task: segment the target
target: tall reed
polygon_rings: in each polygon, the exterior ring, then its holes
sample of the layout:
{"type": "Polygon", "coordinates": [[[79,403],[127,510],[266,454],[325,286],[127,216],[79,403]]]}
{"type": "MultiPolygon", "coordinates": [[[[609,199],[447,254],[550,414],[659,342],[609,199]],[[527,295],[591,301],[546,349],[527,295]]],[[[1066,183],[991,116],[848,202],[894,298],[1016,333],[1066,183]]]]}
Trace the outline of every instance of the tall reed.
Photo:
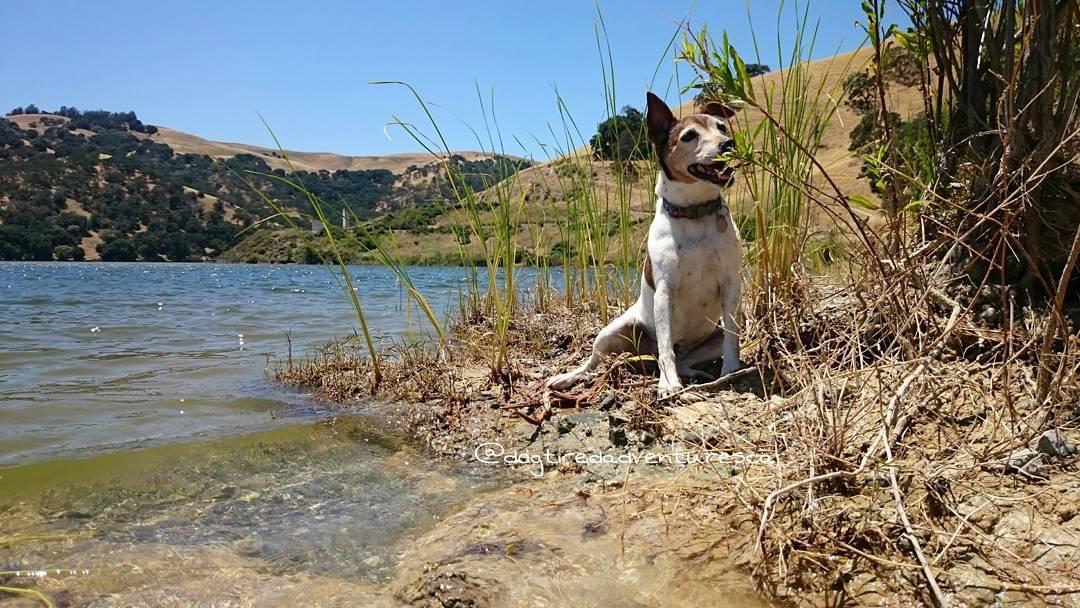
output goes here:
{"type": "MultiPolygon", "coordinates": [[[[458,247],[470,280],[462,299],[474,318],[490,321],[496,347],[488,355],[489,370],[498,378],[510,373],[509,351],[510,323],[519,306],[519,270],[528,263],[540,266],[535,284],[540,306],[555,287],[550,266],[554,260],[562,263],[562,294],[569,308],[584,303],[593,304],[604,322],[614,314],[613,307],[625,307],[635,296],[639,274],[640,235],[635,233],[634,202],[642,190],[641,170],[647,179],[655,173],[655,164],[619,157],[609,162],[597,162],[563,97],[555,89],[555,101],[560,123],[549,128],[552,142],[535,141],[547,156],[548,166],[522,170],[520,164],[511,174],[499,176],[479,190],[473,188],[452,159],[453,153],[428,102],[410,84],[394,81],[381,81],[373,84],[401,86],[409,91],[426,118],[431,135],[395,116],[392,121],[437,160],[454,197],[445,206],[457,217],[463,217],[472,241],[476,241],[482,255],[482,268],[475,267],[463,244],[458,247]]],[[[595,28],[608,119],[617,114],[615,73],[605,25],[601,15],[595,28]]],[[[471,128],[481,152],[492,155],[507,155],[492,107],[477,90],[486,138],[471,128]]],[[[634,138],[644,138],[644,132],[627,134],[634,138]]],[[[674,35],[664,55],[673,47],[674,35]]]]}
{"type": "MultiPolygon", "coordinates": [[[[744,60],[724,32],[720,42],[715,41],[706,28],[684,35],[681,58],[695,68],[700,79],[692,85],[704,89],[707,83],[717,84],[723,100],[740,108],[733,160],[745,166],[742,179],[751,205],[749,212],[754,221],[746,223],[752,227],[750,259],[754,268],[758,309],[765,310],[777,302],[789,299],[798,273],[806,261],[804,257],[811,234],[811,208],[820,189],[815,183],[823,171],[815,156],[828,125],[835,115],[844,93],[839,78],[830,84],[829,79],[815,74],[809,63],[815,47],[819,26],[808,21],[809,2],[804,6],[790,4],[795,30],[781,39],[784,4],[778,11],[776,54],[779,76],[751,76],[744,60]]],[[[762,63],[761,49],[751,21],[750,28],[757,63],[762,63]]],[[[846,72],[851,64],[841,67],[846,72]]]]}

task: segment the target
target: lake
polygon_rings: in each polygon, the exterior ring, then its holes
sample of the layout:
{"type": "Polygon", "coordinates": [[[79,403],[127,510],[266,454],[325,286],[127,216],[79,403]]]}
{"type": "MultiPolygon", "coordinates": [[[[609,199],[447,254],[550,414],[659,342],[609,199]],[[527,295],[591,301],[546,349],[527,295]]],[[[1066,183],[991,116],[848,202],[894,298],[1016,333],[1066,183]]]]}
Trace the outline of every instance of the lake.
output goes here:
{"type": "MultiPolygon", "coordinates": [[[[277,358],[313,352],[329,340],[356,331],[356,315],[333,275],[324,267],[193,264],[5,263],[0,264],[0,537],[0,569],[72,568],[50,575],[72,604],[95,603],[106,592],[122,605],[186,604],[201,592],[214,604],[225,596],[201,582],[210,563],[216,576],[254,576],[248,564],[235,571],[237,559],[269,565],[257,573],[260,588],[273,589],[285,576],[315,581],[304,596],[318,604],[335,604],[325,583],[333,580],[357,593],[389,576],[402,548],[449,512],[498,483],[495,470],[430,461],[420,448],[365,407],[344,408],[317,404],[264,378],[264,370],[277,358]],[[139,595],[144,579],[161,590],[155,598],[139,595]],[[167,592],[164,572],[181,573],[167,592]]],[[[415,336],[422,332],[394,275],[381,267],[350,269],[372,330],[381,336],[415,336]]],[[[442,314],[450,310],[466,275],[462,268],[413,268],[414,283],[442,314]]]]}
{"type": "MultiPolygon", "coordinates": [[[[300,356],[339,336],[357,331],[357,318],[343,290],[327,268],[312,266],[116,263],[0,263],[0,466],[58,457],[82,456],[180,440],[264,430],[311,404],[263,379],[268,361],[289,355],[300,356]]],[[[373,333],[394,336],[424,331],[395,276],[383,267],[355,267],[351,271],[373,333]]],[[[466,274],[463,268],[427,267],[409,270],[415,285],[443,315],[456,300],[466,274]]]]}

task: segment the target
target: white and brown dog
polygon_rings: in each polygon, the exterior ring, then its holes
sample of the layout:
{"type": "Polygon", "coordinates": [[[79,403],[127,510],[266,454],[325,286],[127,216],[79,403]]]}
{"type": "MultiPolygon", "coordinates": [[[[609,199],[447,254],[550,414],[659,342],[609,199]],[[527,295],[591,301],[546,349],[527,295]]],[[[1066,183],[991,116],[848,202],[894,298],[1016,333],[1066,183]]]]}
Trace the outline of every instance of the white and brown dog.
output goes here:
{"type": "Polygon", "coordinates": [[[598,333],[589,359],[577,369],[548,379],[549,388],[567,389],[600,364],[602,356],[626,352],[655,355],[660,370],[659,391],[662,397],[678,393],[683,387],[680,377],[704,379],[710,376],[694,367],[723,357],[721,373],[725,375],[739,369],[739,337],[736,317],[741,295],[741,249],[738,233],[721,193],[734,182],[734,169],[718,158],[735,146],[727,120],[735,113],[722,103],[709,103],[702,112],[677,120],[668,106],[653,93],[647,93],[647,134],[654,145],[661,170],[658,175],[656,212],[649,231],[640,295],[634,305],[598,333]]]}

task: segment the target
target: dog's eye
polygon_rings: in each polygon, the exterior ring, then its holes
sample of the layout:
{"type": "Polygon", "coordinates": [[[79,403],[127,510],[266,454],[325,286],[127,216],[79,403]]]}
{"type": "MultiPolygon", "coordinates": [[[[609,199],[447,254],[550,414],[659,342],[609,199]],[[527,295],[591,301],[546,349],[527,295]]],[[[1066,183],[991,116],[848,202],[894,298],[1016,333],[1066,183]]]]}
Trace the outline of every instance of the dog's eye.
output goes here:
{"type": "Polygon", "coordinates": [[[728,129],[727,125],[721,122],[718,122],[717,125],[718,130],[722,133],[727,133],[728,129]]]}
{"type": "Polygon", "coordinates": [[[679,139],[684,142],[688,142],[692,141],[698,137],[697,131],[693,130],[687,130],[679,139]]]}

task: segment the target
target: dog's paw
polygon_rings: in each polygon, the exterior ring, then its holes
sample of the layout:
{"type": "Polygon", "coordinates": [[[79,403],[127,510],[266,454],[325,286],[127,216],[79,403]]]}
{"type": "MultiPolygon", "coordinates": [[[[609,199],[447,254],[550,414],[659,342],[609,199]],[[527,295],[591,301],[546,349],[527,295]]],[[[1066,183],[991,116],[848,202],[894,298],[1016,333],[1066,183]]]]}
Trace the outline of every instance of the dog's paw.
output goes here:
{"type": "Polygon", "coordinates": [[[575,385],[580,378],[580,374],[572,372],[565,373],[556,375],[547,380],[545,384],[547,388],[560,391],[569,389],[575,385]]]}
{"type": "Polygon", "coordinates": [[[659,398],[664,399],[672,397],[680,393],[684,388],[681,382],[673,382],[665,381],[662,377],[658,386],[658,392],[659,398]]]}

